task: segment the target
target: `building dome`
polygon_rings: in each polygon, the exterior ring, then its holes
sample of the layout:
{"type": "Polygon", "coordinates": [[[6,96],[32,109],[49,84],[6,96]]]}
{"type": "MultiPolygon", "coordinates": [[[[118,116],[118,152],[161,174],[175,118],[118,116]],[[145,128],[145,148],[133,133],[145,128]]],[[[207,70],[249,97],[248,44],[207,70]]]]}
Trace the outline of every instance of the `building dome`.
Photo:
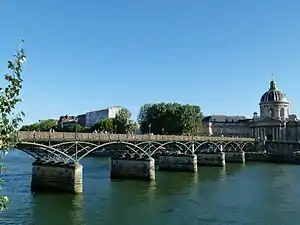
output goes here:
{"type": "Polygon", "coordinates": [[[270,82],[270,86],[269,90],[262,95],[260,103],[277,102],[282,102],[286,103],[289,101],[286,98],[285,94],[280,91],[277,89],[276,88],[275,82],[273,80],[270,82]]]}

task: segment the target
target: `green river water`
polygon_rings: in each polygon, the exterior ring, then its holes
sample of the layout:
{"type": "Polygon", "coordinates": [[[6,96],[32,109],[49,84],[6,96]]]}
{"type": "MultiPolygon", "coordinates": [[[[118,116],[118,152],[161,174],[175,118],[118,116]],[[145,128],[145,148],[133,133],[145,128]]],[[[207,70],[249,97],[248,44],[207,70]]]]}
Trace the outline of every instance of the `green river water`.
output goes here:
{"type": "Polygon", "coordinates": [[[6,181],[3,192],[9,196],[11,203],[8,210],[0,213],[0,225],[29,225],[33,224],[38,225],[127,225],[217,225],[251,224],[269,225],[300,225],[300,219],[298,215],[300,208],[300,165],[269,164],[265,163],[229,164],[225,169],[210,167],[200,167],[198,174],[156,171],[156,182],[150,182],[130,180],[109,180],[109,159],[96,157],[85,158],[82,162],[84,169],[84,193],[78,197],[68,194],[34,194],[30,192],[31,169],[32,159],[27,155],[19,151],[11,151],[5,158],[5,164],[9,170],[2,176],[6,181]]]}

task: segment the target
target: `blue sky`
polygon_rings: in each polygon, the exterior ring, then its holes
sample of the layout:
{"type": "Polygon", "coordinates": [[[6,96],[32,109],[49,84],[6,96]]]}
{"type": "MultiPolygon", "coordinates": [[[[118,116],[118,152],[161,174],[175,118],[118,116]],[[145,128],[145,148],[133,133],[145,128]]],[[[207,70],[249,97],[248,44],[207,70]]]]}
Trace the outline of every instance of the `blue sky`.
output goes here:
{"type": "Polygon", "coordinates": [[[154,103],[163,101],[195,104],[200,105],[205,114],[220,114],[252,116],[253,111],[258,111],[258,103],[261,96],[268,86],[274,72],[278,88],[285,92],[291,101],[291,112],[300,114],[299,86],[300,82],[300,2],[296,0],[254,0],[250,1],[234,0],[150,0],[88,0],[84,1],[64,0],[39,1],[33,0],[0,0],[0,23],[1,27],[0,48],[0,71],[5,73],[7,61],[18,46],[19,38],[24,38],[28,58],[24,75],[24,87],[22,91],[23,103],[18,107],[26,113],[24,123],[31,123],[40,119],[55,118],[61,115],[75,115],[115,105],[127,107],[132,113],[135,120],[141,105],[145,103],[154,103]]]}

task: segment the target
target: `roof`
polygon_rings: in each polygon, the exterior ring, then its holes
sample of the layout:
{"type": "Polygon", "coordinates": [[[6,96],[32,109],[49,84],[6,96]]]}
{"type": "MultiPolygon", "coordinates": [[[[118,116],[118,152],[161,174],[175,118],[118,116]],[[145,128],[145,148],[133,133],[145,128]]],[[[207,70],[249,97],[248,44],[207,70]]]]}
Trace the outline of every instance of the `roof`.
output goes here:
{"type": "Polygon", "coordinates": [[[245,122],[249,120],[250,119],[248,119],[244,116],[234,116],[218,115],[212,115],[204,117],[202,121],[205,122],[245,122]]]}
{"type": "Polygon", "coordinates": [[[276,88],[275,82],[273,80],[270,82],[270,86],[269,90],[262,95],[260,103],[276,102],[288,102],[287,98],[286,100],[286,95],[276,88]]]}
{"type": "Polygon", "coordinates": [[[125,108],[121,106],[112,106],[110,107],[109,107],[101,109],[90,111],[86,113],[91,113],[96,112],[103,111],[116,108],[125,108]]]}

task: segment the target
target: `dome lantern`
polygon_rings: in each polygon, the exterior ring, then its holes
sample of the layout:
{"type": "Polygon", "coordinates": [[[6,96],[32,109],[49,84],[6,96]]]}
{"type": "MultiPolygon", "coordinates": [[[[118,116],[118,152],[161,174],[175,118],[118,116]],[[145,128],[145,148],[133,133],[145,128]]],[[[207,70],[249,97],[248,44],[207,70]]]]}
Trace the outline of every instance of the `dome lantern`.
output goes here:
{"type": "Polygon", "coordinates": [[[268,90],[276,90],[276,87],[275,82],[273,79],[270,83],[270,89],[268,90]]]}

